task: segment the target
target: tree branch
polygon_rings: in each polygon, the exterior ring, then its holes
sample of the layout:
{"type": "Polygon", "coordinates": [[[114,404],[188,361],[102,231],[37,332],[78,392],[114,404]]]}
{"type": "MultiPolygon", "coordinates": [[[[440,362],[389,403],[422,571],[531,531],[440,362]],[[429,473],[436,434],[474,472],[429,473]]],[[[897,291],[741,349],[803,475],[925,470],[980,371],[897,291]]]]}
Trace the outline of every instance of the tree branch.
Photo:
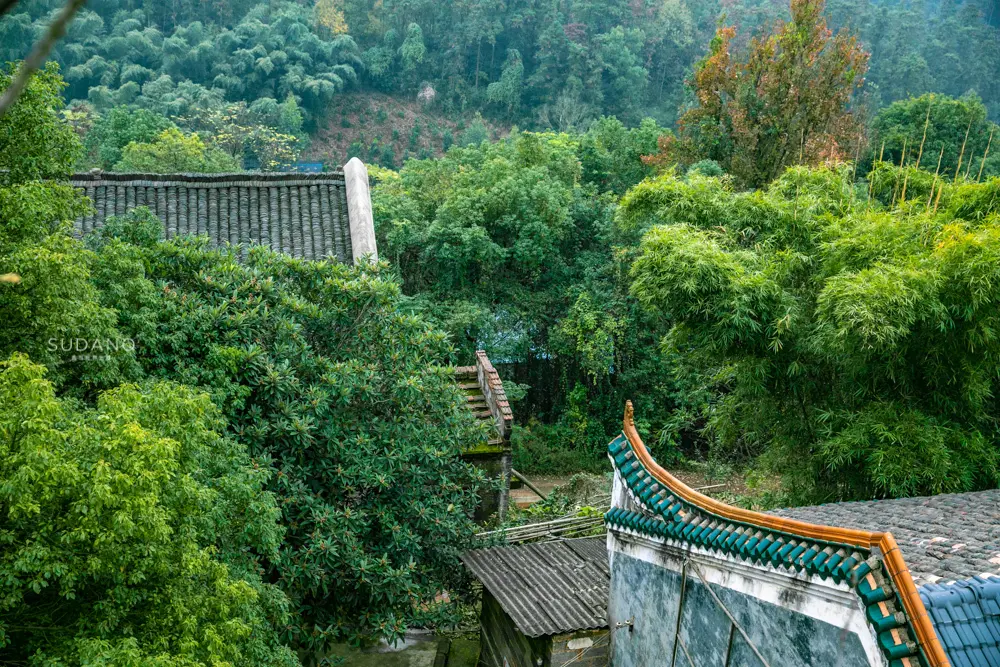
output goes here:
{"type": "MultiPolygon", "coordinates": [[[[27,59],[23,62],[14,79],[0,97],[0,118],[4,115],[9,107],[14,103],[23,91],[31,77],[44,62],[55,43],[64,35],[67,27],[79,9],[85,4],[86,0],[69,0],[59,14],[51,24],[43,37],[36,43],[27,59]]],[[[0,0],[5,10],[13,6],[15,0],[0,0]]]]}

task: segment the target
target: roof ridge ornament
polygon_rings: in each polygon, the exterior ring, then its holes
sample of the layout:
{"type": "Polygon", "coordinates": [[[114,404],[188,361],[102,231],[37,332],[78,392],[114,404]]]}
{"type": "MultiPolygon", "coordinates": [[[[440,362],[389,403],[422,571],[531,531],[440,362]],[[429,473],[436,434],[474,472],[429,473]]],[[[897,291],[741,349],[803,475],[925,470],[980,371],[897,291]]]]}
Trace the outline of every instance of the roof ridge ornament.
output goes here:
{"type": "Polygon", "coordinates": [[[634,412],[633,405],[631,400],[626,400],[624,411],[623,425],[626,429],[633,428],[634,430],[634,412]]]}

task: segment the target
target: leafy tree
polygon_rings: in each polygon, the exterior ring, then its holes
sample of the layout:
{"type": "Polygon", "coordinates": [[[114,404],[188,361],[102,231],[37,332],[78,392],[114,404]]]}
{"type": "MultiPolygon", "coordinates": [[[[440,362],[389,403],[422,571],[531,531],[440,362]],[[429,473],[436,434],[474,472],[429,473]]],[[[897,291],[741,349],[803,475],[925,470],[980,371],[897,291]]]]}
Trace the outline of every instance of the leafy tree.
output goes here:
{"type": "Polygon", "coordinates": [[[478,115],[461,134],[458,142],[460,146],[477,146],[490,139],[489,131],[482,117],[478,115]]]}
{"type": "Polygon", "coordinates": [[[110,109],[108,113],[96,120],[92,129],[87,133],[84,144],[87,152],[95,157],[98,164],[102,169],[111,170],[122,158],[122,151],[129,144],[134,142],[139,144],[152,143],[162,132],[175,126],[170,120],[158,113],[145,109],[134,109],[122,106],[110,109]]]}
{"type": "Polygon", "coordinates": [[[78,409],[72,402],[58,400],[41,367],[20,354],[0,363],[0,502],[5,508],[0,524],[5,544],[0,560],[4,583],[0,595],[0,660],[7,664],[267,665],[291,667],[299,663],[292,652],[280,643],[274,626],[287,616],[287,600],[274,586],[260,581],[258,556],[276,555],[281,539],[275,497],[261,489],[270,472],[249,459],[242,447],[218,434],[222,424],[208,397],[164,382],[143,389],[126,385],[101,396],[95,409],[78,409]]]}
{"type": "Polygon", "coordinates": [[[769,36],[752,39],[744,61],[732,56],[735,27],[720,27],[705,58],[698,65],[691,83],[699,104],[680,118],[677,138],[664,138],[659,155],[650,159],[655,164],[690,163],[703,159],[715,160],[743,186],[755,187],[768,183],[782,173],[786,166],[803,161],[813,163],[850,154],[863,132],[850,109],[851,99],[867,68],[868,56],[854,38],[843,32],[833,37],[822,15],[824,0],[791,0],[791,21],[778,24],[769,36]]]}
{"type": "Polygon", "coordinates": [[[994,136],[998,143],[993,145],[990,137],[997,134],[997,124],[987,121],[987,110],[978,97],[971,95],[956,99],[941,95],[927,94],[919,97],[895,102],[881,110],[872,121],[871,156],[896,165],[904,163],[904,143],[906,148],[905,164],[916,164],[919,156],[922,168],[936,172],[939,157],[941,174],[953,178],[961,155],[962,167],[960,175],[969,174],[971,178],[977,179],[981,168],[986,177],[1000,173],[1000,136],[994,136]]]}
{"type": "MultiPolygon", "coordinates": [[[[531,386],[517,414],[543,422],[532,429],[543,435],[550,424],[561,436],[553,439],[581,465],[599,465],[609,435],[620,429],[620,407],[627,396],[661,408],[647,423],[659,433],[669,416],[661,407],[673,404],[666,364],[660,352],[657,318],[647,317],[628,292],[627,269],[637,238],[612,227],[612,197],[598,195],[598,188],[627,187],[647,173],[639,158],[643,146],[654,145],[660,130],[652,122],[632,131],[611,120],[599,122],[588,136],[520,133],[500,142],[453,149],[440,160],[408,161],[397,175],[382,169],[372,196],[380,248],[398,270],[413,307],[451,333],[464,359],[480,346],[517,370],[508,378],[531,386]],[[621,136],[628,138],[626,146],[611,141],[621,136]]],[[[518,441],[527,444],[535,439],[530,433],[518,441]]]]}
{"type": "Polygon", "coordinates": [[[227,419],[228,432],[276,470],[268,487],[277,495],[286,536],[277,554],[269,555],[269,572],[293,601],[293,617],[284,637],[304,649],[320,651],[328,641],[398,638],[410,623],[430,624],[454,618],[454,603],[435,599],[443,589],[459,597],[464,582],[458,556],[473,537],[472,513],[483,481],[482,473],[459,458],[461,451],[486,436],[466,408],[449,369],[441,365],[449,353],[445,336],[402,310],[400,290],[381,266],[356,268],[333,263],[296,260],[260,247],[249,249],[241,261],[239,249],[209,250],[206,239],[156,240],[163,235],[157,220],[143,208],[111,222],[92,241],[103,270],[94,277],[107,306],[131,315],[118,325],[141,342],[136,355],[149,375],[207,389],[227,419]]]}
{"type": "Polygon", "coordinates": [[[648,309],[673,322],[664,344],[675,356],[678,375],[698,378],[709,394],[692,417],[700,420],[716,456],[753,460],[785,476],[793,500],[823,500],[928,494],[993,487],[1000,478],[995,407],[997,344],[990,333],[999,301],[993,291],[1000,242],[995,231],[997,180],[981,184],[942,184],[943,196],[928,207],[932,174],[925,174],[920,197],[910,198],[902,209],[886,210],[853,184],[850,165],[833,170],[790,169],[764,192],[734,193],[725,181],[692,174],[686,182],[668,174],[636,186],[622,201],[622,224],[646,231],[641,254],[632,267],[632,292],[648,309]]]}
{"type": "Polygon", "coordinates": [[[660,138],[669,135],[668,131],[661,127],[652,119],[644,119],[638,128],[628,128],[618,119],[605,117],[594,122],[585,134],[580,137],[580,156],[584,179],[597,185],[600,190],[622,195],[630,188],[652,174],[653,168],[642,162],[641,157],[655,152],[660,138]]]}
{"type": "Polygon", "coordinates": [[[424,43],[422,28],[416,23],[412,23],[407,27],[406,36],[399,50],[399,54],[401,58],[403,70],[407,72],[414,72],[418,66],[423,62],[426,55],[426,47],[424,43]]]}
{"type": "Polygon", "coordinates": [[[506,109],[507,115],[513,115],[520,105],[524,68],[519,52],[513,48],[508,54],[500,79],[487,87],[487,97],[490,102],[497,104],[506,109]]]}
{"type": "Polygon", "coordinates": [[[176,128],[172,127],[161,132],[152,142],[146,143],[133,142],[124,147],[121,160],[115,164],[114,170],[124,172],[157,173],[185,173],[189,172],[214,173],[235,172],[241,170],[241,164],[236,158],[212,146],[207,146],[197,134],[186,135],[176,128]]]}
{"type": "Polygon", "coordinates": [[[299,149],[302,140],[294,134],[288,134],[277,131],[267,123],[301,133],[301,114],[293,97],[289,96],[285,103],[271,105],[258,100],[253,110],[242,102],[209,108],[198,113],[188,123],[210,138],[212,147],[225,152],[238,164],[242,164],[244,158],[250,158],[261,170],[274,170],[293,163],[298,159],[299,149]]]}
{"type": "MultiPolygon", "coordinates": [[[[71,128],[58,115],[65,105],[61,95],[65,84],[59,74],[59,68],[52,62],[29,79],[29,84],[13,106],[0,117],[0,187],[32,181],[57,179],[70,173],[80,154],[80,145],[71,128]]],[[[7,89],[17,70],[17,65],[9,65],[0,72],[0,90],[7,89]]]]}
{"type": "Polygon", "coordinates": [[[317,24],[333,35],[346,34],[349,30],[344,14],[340,0],[317,0],[315,7],[316,18],[317,24]]]}
{"type": "MultiPolygon", "coordinates": [[[[53,380],[84,393],[116,384],[134,375],[135,370],[127,354],[80,365],[71,359],[77,349],[94,341],[118,341],[114,312],[101,307],[89,280],[92,255],[68,234],[70,223],[88,208],[82,195],[63,182],[81,153],[79,139],[58,113],[64,107],[60,93],[64,85],[53,63],[31,77],[24,92],[0,119],[0,268],[5,274],[11,272],[20,277],[15,283],[0,283],[0,354],[4,359],[16,350],[50,366],[53,380]]],[[[10,73],[0,76],[0,84],[10,82],[10,73]]]]}

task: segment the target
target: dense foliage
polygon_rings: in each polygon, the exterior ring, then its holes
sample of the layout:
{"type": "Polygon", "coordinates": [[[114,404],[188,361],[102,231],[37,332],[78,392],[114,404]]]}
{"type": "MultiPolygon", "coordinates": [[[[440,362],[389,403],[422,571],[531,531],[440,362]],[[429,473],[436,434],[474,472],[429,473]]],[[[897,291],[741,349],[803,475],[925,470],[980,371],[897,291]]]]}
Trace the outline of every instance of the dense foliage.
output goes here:
{"type": "Polygon", "coordinates": [[[953,179],[960,166],[959,174],[977,180],[982,176],[990,176],[1000,173],[1000,136],[996,136],[997,144],[992,144],[998,126],[987,119],[987,110],[980,99],[973,94],[957,99],[940,95],[928,94],[896,102],[880,110],[871,125],[870,158],[898,165],[903,164],[921,166],[928,171],[936,172],[953,179]]]}
{"type": "Polygon", "coordinates": [[[380,251],[399,272],[412,306],[450,332],[460,354],[455,360],[468,359],[478,346],[510,372],[508,378],[529,385],[528,399],[517,406],[520,421],[542,420],[517,434],[519,451],[534,450],[532,457],[519,456],[517,464],[525,469],[600,465],[603,447],[620,422],[621,407],[626,397],[641,400],[659,433],[669,413],[651,406],[669,404],[670,387],[657,346],[656,328],[627,293],[628,250],[616,251],[615,246],[633,244],[636,239],[620,238],[612,223],[615,196],[652,172],[638,157],[654,148],[663,130],[650,122],[630,131],[617,120],[603,119],[584,135],[521,133],[497,143],[453,149],[440,160],[409,161],[399,173],[380,171],[373,197],[380,251]],[[555,448],[570,453],[558,461],[546,459],[555,448]]]}
{"type": "Polygon", "coordinates": [[[0,661],[11,664],[296,665],[296,657],[280,643],[279,630],[287,622],[288,598],[261,578],[264,562],[278,557],[281,538],[276,499],[262,488],[272,471],[251,461],[243,446],[222,435],[225,424],[205,394],[171,384],[122,385],[123,380],[142,380],[129,340],[119,332],[117,312],[101,304],[101,293],[92,282],[96,256],[68,234],[68,222],[88,205],[74,189],[53,180],[66,177],[79,150],[76,135],[59,118],[62,82],[51,66],[31,79],[24,95],[0,120],[0,265],[18,278],[0,286],[0,440],[0,571],[0,661]],[[55,398],[56,388],[78,400],[55,398]]]}
{"type": "Polygon", "coordinates": [[[60,118],[62,82],[52,66],[31,80],[27,92],[0,121],[0,157],[6,169],[0,192],[0,266],[17,278],[0,283],[0,354],[10,358],[0,389],[0,500],[5,510],[0,535],[11,547],[1,604],[7,605],[0,640],[10,643],[12,659],[56,660],[156,664],[295,664],[283,643],[321,655],[326,642],[398,637],[411,623],[429,624],[452,618],[464,583],[458,555],[473,535],[472,512],[485,479],[458,454],[486,437],[443,363],[450,355],[445,336],[402,310],[400,289],[383,268],[300,261],[259,247],[210,250],[205,239],[162,240],[162,224],[145,208],[108,221],[84,242],[70,236],[70,223],[88,204],[64,180],[79,150],[78,138],[60,118]]]}
{"type": "Polygon", "coordinates": [[[466,408],[449,370],[440,364],[449,354],[444,335],[399,310],[400,289],[377,268],[354,268],[334,263],[301,261],[258,247],[242,255],[238,250],[211,250],[206,239],[161,242],[161,223],[144,208],[121,218],[112,218],[90,242],[98,256],[94,279],[105,304],[128,316],[120,319],[122,331],[136,340],[139,360],[148,374],[207,389],[222,408],[230,433],[276,470],[270,486],[279,497],[286,537],[272,566],[276,579],[297,605],[286,639],[302,645],[320,647],[325,641],[398,636],[411,621],[432,622],[448,618],[453,606],[433,601],[441,590],[459,591],[462,583],[458,555],[473,531],[471,517],[483,474],[457,458],[462,450],[485,437],[466,408]]]}
{"type": "Polygon", "coordinates": [[[632,293],[646,306],[674,322],[663,344],[677,353],[678,373],[696,374],[709,392],[701,410],[707,436],[718,455],[749,461],[759,456],[787,477],[789,492],[798,499],[847,498],[961,491],[994,486],[1000,478],[995,404],[998,345],[993,333],[998,315],[997,272],[997,194],[1000,182],[938,184],[944,195],[929,206],[932,176],[881,164],[872,173],[875,200],[851,181],[851,166],[830,170],[792,169],[762,192],[736,193],[722,180],[697,176],[685,183],[668,174],[645,182],[624,197],[621,214],[626,224],[648,229],[642,243],[642,254],[632,267],[632,293]],[[901,182],[909,177],[909,195],[903,205],[901,182]]]}
{"type": "MultiPolygon", "coordinates": [[[[16,286],[3,285],[0,291],[0,357],[5,358],[15,351],[29,353],[32,359],[50,366],[50,378],[58,382],[65,381],[80,393],[89,393],[135,377],[137,369],[127,355],[118,355],[91,365],[64,364],[65,349],[88,345],[88,341],[117,341],[120,337],[115,326],[115,313],[99,304],[95,288],[89,283],[91,254],[68,235],[68,224],[90,205],[70,186],[56,181],[67,178],[81,149],[75,134],[60,118],[62,83],[55,66],[51,65],[34,76],[19,102],[0,118],[0,268],[20,276],[16,286]]],[[[11,78],[7,72],[0,75],[0,83],[5,87],[11,78]]]]}
{"type": "MultiPolygon", "coordinates": [[[[132,105],[180,118],[228,102],[272,106],[292,97],[305,113],[310,130],[343,90],[354,87],[422,100],[454,117],[476,109],[494,118],[541,129],[582,130],[601,115],[615,115],[631,125],[648,115],[669,123],[692,102],[683,82],[704,55],[720,18],[739,31],[733,50],[742,51],[751,37],[763,34],[775,21],[791,19],[787,0],[619,0],[517,1],[339,0],[263,3],[258,0],[225,0],[217,3],[91,0],[53,55],[70,80],[69,99],[90,102],[101,114],[118,105],[132,105]]],[[[930,91],[958,97],[974,89],[991,109],[1000,106],[1000,87],[994,75],[1000,68],[1000,17],[990,0],[908,2],[904,1],[829,0],[826,11],[832,30],[849,29],[872,56],[864,95],[873,108],[930,91]]],[[[0,22],[0,60],[19,60],[61,0],[25,0],[0,22]]]]}
{"type": "MultiPolygon", "coordinates": [[[[112,1],[92,3],[71,25],[67,37],[57,45],[53,56],[62,66],[69,84],[68,99],[88,100],[99,112],[128,103],[171,116],[189,116],[199,108],[218,105],[227,100],[271,105],[292,95],[310,112],[320,111],[340,89],[357,78],[360,62],[355,45],[348,36],[323,39],[313,31],[313,11],[298,3],[222,3],[222,7],[200,3],[181,3],[185,7],[169,8],[160,3],[150,3],[145,7],[112,1]]],[[[3,61],[23,58],[39,23],[43,26],[58,1],[35,0],[0,22],[3,61]]]]}
{"type": "Polygon", "coordinates": [[[276,499],[262,488],[271,472],[251,462],[243,447],[219,434],[223,424],[208,397],[174,385],[124,386],[102,395],[94,409],[82,409],[56,398],[42,367],[17,354],[0,365],[0,535],[5,546],[0,552],[0,661],[9,664],[58,665],[85,664],[139,664],[169,666],[208,664],[295,666],[299,661],[278,639],[277,626],[287,618],[287,599],[275,586],[261,582],[259,557],[276,557],[281,538],[276,499]]]}

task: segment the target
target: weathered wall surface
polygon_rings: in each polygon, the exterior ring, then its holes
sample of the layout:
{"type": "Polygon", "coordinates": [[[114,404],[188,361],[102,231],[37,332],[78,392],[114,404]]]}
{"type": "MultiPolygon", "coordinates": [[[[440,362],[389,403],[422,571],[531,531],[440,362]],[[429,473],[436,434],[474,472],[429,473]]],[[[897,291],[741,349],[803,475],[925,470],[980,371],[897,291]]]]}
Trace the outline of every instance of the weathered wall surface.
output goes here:
{"type": "Polygon", "coordinates": [[[575,667],[607,667],[609,659],[609,634],[606,630],[585,630],[551,637],[551,654],[548,664],[552,667],[560,667],[571,664],[575,667]]]}
{"type": "MultiPolygon", "coordinates": [[[[713,576],[706,576],[712,589],[743,628],[770,665],[788,667],[859,667],[882,664],[882,659],[872,654],[872,637],[858,634],[866,631],[859,609],[853,609],[845,602],[839,609],[835,594],[820,592],[816,599],[806,591],[789,588],[778,592],[778,600],[784,598],[787,604],[775,604],[746,593],[746,586],[727,587],[712,582],[713,576]],[[830,618],[826,621],[804,612],[806,605],[814,605],[810,611],[830,618]]],[[[609,618],[611,626],[632,619],[633,627],[614,630],[610,663],[615,667],[648,667],[652,665],[687,667],[688,663],[680,649],[672,663],[681,585],[680,568],[673,569],[617,551],[612,554],[609,618]]],[[[689,569],[679,635],[696,665],[740,667],[760,667],[761,663],[738,631],[734,633],[729,662],[725,663],[730,637],[731,622],[695,573],[689,569]]],[[[707,567],[703,561],[699,566],[704,574],[707,567]]]]}
{"type": "Polygon", "coordinates": [[[535,639],[529,638],[522,634],[489,591],[484,590],[480,623],[480,638],[481,646],[478,667],[534,667],[538,664],[546,664],[552,640],[548,637],[535,639]]]}

